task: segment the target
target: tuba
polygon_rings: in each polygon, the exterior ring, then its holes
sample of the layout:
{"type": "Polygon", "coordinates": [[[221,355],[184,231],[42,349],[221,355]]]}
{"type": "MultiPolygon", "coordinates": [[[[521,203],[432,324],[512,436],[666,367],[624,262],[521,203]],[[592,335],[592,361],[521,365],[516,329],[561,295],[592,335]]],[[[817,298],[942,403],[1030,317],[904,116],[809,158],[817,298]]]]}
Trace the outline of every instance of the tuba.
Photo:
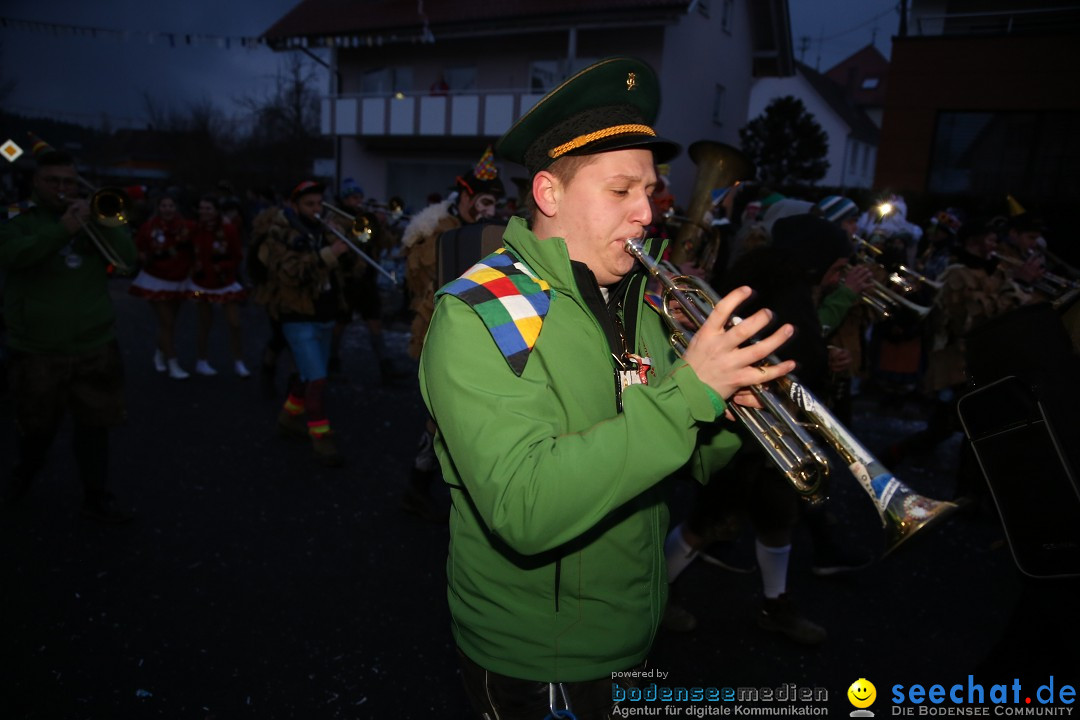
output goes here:
{"type": "Polygon", "coordinates": [[[677,267],[687,261],[696,261],[704,252],[703,246],[712,232],[712,228],[704,223],[703,219],[711,204],[711,193],[714,188],[728,187],[745,178],[752,172],[753,165],[740,150],[722,143],[703,140],[691,144],[688,153],[697,166],[697,173],[685,219],[680,226],[672,252],[672,261],[677,267]]]}
{"type": "MultiPolygon", "coordinates": [[[[838,453],[874,504],[885,530],[885,554],[890,553],[920,530],[946,517],[958,507],[955,503],[930,499],[916,493],[898,479],[852,435],[812,393],[789,374],[771,383],[749,388],[763,407],[751,408],[732,403],[728,407],[749,431],[799,495],[813,503],[824,501],[823,485],[830,472],[829,462],[816,439],[821,438],[838,453]]],[[[717,292],[698,278],[675,274],[647,254],[639,238],[627,238],[625,250],[638,260],[664,286],[660,311],[671,332],[670,343],[681,356],[694,335],[672,313],[670,302],[675,301],[694,328],[700,328],[719,299],[717,292]]],[[[741,319],[731,318],[734,325],[741,319]]],[[[775,357],[767,362],[779,362],[775,357]]]]}

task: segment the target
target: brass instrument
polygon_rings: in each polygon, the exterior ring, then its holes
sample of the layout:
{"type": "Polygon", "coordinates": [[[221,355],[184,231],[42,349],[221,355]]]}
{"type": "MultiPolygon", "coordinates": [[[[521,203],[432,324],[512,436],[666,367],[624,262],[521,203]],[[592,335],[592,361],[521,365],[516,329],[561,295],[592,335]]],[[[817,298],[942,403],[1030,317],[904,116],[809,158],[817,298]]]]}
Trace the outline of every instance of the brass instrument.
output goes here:
{"type": "MultiPolygon", "coordinates": [[[[1068,278],[1049,272],[1044,269],[1041,277],[1032,284],[1035,288],[1049,297],[1052,302],[1073,290],[1080,288],[1080,281],[1068,278]]],[[[996,253],[990,253],[990,257],[1015,268],[1023,266],[1026,261],[1010,256],[1003,255],[996,253]]]]}
{"type": "MultiPolygon", "coordinates": [[[[873,502],[886,531],[886,555],[925,527],[940,520],[958,508],[955,503],[930,499],[916,493],[898,479],[851,434],[810,391],[789,374],[767,385],[749,387],[763,408],[750,408],[730,402],[729,407],[750,432],[796,491],[810,502],[819,502],[824,499],[822,486],[830,471],[829,462],[814,437],[824,440],[839,454],[873,502]],[[801,421],[796,412],[807,419],[801,421]]],[[[698,278],[675,274],[647,254],[639,237],[625,240],[625,250],[638,260],[663,286],[661,309],[665,321],[672,333],[670,343],[681,356],[694,334],[672,315],[670,301],[676,302],[689,321],[697,330],[702,326],[720,298],[712,288],[698,278]]],[[[774,364],[780,361],[771,356],[766,362],[774,364]]],[[[740,318],[732,318],[732,324],[740,323],[740,318]]]]}
{"type": "Polygon", "coordinates": [[[353,214],[324,202],[321,207],[351,222],[350,232],[357,243],[366,244],[376,238],[379,232],[378,221],[366,213],[353,214]]]}
{"type": "Polygon", "coordinates": [[[921,283],[940,291],[942,285],[901,264],[896,271],[891,272],[877,260],[884,251],[859,236],[853,236],[859,261],[885,274],[888,285],[875,279],[872,286],[862,292],[860,299],[883,319],[892,318],[906,311],[911,314],[918,320],[924,319],[932,310],[932,306],[922,306],[903,296],[916,292],[921,283]]]}
{"type": "MultiPolygon", "coordinates": [[[[94,224],[110,228],[128,224],[125,211],[128,200],[127,195],[118,188],[99,188],[80,176],[75,179],[92,193],[88,201],[91,218],[90,223],[80,220],[82,226],[95,248],[112,270],[121,275],[130,274],[133,270],[132,266],[125,262],[107,240],[94,230],[94,224]]],[[[61,201],[68,200],[62,192],[57,195],[61,201]]]]}
{"type": "MultiPolygon", "coordinates": [[[[370,265],[396,285],[398,281],[395,275],[381,267],[374,259],[360,248],[357,244],[319,214],[314,217],[330,232],[370,265]]],[[[370,222],[366,226],[355,216],[323,202],[323,207],[345,217],[353,220],[352,232],[358,242],[363,242],[370,238],[371,230],[370,222]],[[360,229],[358,235],[358,226],[362,228],[367,227],[367,238],[360,239],[366,230],[360,229]]]]}
{"type": "Polygon", "coordinates": [[[697,166],[697,172],[689,206],[686,212],[686,220],[680,226],[672,252],[672,262],[678,266],[689,260],[697,260],[702,253],[702,245],[713,229],[703,223],[703,219],[711,204],[711,193],[714,188],[730,186],[752,173],[752,164],[741,151],[731,146],[717,142],[701,140],[690,145],[688,153],[697,166]]]}

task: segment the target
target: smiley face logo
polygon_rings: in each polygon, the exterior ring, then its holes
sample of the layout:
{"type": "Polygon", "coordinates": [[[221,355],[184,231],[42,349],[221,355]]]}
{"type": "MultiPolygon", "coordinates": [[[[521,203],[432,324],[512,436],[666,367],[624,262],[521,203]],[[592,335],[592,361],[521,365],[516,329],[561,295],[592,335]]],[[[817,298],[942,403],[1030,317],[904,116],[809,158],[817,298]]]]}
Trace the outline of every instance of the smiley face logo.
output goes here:
{"type": "Polygon", "coordinates": [[[866,708],[873,704],[876,698],[876,688],[872,683],[864,678],[860,678],[849,687],[847,694],[849,700],[854,707],[862,709],[866,708]]]}

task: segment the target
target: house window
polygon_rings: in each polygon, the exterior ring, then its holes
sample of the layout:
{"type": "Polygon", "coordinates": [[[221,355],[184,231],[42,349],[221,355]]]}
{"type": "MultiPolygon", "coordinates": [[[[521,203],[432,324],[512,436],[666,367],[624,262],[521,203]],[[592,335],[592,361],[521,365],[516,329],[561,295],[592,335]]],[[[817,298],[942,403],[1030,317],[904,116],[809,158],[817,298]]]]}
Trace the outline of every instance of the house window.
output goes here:
{"type": "Polygon", "coordinates": [[[940,111],[937,118],[930,167],[928,187],[933,192],[960,192],[1002,196],[1009,193],[1043,198],[1065,199],[1069,188],[1077,188],[1080,178],[1076,138],[1080,133],[1080,111],[959,112],[940,111]]]}
{"type": "Polygon", "coordinates": [[[722,0],[721,19],[721,27],[725,32],[729,33],[731,32],[732,22],[734,11],[734,0],[722,0]]]}
{"type": "Polygon", "coordinates": [[[364,72],[362,79],[361,92],[365,94],[375,94],[388,95],[396,93],[411,93],[413,89],[412,74],[412,67],[387,67],[364,72]]]}
{"type": "Polygon", "coordinates": [[[856,173],[858,162],[858,158],[863,145],[856,141],[852,141],[851,155],[850,160],[850,167],[849,169],[852,174],[856,173]]]}
{"type": "Polygon", "coordinates": [[[723,126],[723,114],[725,106],[724,100],[725,94],[725,90],[724,86],[717,84],[715,88],[713,110],[713,122],[718,126],[723,126]]]}
{"type": "Polygon", "coordinates": [[[877,88],[879,84],[879,77],[867,77],[862,80],[861,88],[865,90],[872,90],[877,88]]]}

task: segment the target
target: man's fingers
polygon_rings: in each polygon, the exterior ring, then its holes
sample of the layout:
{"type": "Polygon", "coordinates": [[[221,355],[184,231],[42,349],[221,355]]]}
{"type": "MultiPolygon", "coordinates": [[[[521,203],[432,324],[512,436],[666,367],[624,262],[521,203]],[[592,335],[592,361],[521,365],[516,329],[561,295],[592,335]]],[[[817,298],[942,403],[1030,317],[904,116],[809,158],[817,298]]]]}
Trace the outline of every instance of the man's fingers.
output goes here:
{"type": "Polygon", "coordinates": [[[723,331],[734,311],[752,294],[752,290],[747,286],[743,286],[732,291],[719,300],[711,312],[702,330],[717,332],[723,331]]]}
{"type": "Polygon", "coordinates": [[[766,338],[735,351],[739,353],[738,362],[752,365],[766,358],[774,352],[794,334],[794,327],[790,324],[785,324],[766,338]]]}
{"type": "Polygon", "coordinates": [[[767,309],[761,309],[749,317],[741,320],[738,324],[732,326],[727,331],[730,335],[732,345],[737,346],[741,345],[755,336],[772,321],[773,317],[772,311],[767,309]]]}

